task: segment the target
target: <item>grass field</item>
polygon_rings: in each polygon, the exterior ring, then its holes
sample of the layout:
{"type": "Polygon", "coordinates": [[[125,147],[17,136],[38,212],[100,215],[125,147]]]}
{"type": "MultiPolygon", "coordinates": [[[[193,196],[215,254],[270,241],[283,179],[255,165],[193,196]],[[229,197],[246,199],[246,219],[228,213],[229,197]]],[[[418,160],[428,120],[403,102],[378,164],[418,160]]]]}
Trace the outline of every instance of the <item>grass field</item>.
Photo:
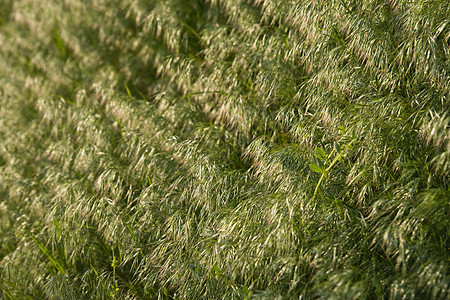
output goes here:
{"type": "Polygon", "coordinates": [[[97,0],[0,0],[0,299],[448,299],[450,295],[450,189],[450,2],[446,0],[408,1],[354,0],[97,0]]]}

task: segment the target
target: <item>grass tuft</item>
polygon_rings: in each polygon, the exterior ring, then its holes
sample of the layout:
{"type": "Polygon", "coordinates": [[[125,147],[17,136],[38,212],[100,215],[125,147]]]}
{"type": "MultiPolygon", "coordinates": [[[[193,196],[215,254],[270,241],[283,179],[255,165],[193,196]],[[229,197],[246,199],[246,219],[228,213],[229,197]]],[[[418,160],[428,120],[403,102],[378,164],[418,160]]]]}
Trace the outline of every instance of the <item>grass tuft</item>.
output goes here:
{"type": "Polygon", "coordinates": [[[448,299],[450,294],[449,256],[450,88],[450,5],[448,1],[394,1],[180,0],[62,1],[6,0],[0,1],[0,235],[0,299],[448,299]]]}

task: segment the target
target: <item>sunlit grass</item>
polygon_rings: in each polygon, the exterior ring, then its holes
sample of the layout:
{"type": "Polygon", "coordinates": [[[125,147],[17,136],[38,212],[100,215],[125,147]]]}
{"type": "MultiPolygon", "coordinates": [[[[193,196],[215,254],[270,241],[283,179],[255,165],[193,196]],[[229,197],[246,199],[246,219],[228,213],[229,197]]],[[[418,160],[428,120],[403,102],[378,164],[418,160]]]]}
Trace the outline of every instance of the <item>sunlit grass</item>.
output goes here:
{"type": "Polygon", "coordinates": [[[449,297],[449,212],[450,133],[449,129],[450,11],[449,1],[288,1],[284,0],[156,1],[2,0],[0,6],[0,299],[259,299],[444,299],[449,297]]]}

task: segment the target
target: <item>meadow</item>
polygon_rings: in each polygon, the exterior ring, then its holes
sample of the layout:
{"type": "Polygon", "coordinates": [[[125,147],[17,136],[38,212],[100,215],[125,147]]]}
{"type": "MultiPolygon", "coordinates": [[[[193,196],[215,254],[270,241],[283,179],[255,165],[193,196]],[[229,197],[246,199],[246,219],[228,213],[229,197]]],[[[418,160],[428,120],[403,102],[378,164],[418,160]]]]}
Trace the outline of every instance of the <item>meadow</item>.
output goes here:
{"type": "Polygon", "coordinates": [[[315,0],[97,0],[0,0],[0,299],[448,299],[450,295],[450,101],[450,2],[446,0],[315,0]]]}

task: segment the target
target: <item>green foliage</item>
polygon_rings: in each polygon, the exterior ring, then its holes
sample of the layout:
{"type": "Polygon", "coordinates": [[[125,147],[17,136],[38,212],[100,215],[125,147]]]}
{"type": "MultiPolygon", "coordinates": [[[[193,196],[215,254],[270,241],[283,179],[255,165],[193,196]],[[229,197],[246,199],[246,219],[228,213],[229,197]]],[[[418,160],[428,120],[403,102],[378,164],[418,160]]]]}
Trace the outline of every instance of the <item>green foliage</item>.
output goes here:
{"type": "Polygon", "coordinates": [[[372,299],[448,299],[450,292],[449,257],[450,173],[450,4],[446,0],[402,1],[178,0],[64,1],[4,0],[0,1],[0,223],[0,299],[8,299],[372,299]]]}

